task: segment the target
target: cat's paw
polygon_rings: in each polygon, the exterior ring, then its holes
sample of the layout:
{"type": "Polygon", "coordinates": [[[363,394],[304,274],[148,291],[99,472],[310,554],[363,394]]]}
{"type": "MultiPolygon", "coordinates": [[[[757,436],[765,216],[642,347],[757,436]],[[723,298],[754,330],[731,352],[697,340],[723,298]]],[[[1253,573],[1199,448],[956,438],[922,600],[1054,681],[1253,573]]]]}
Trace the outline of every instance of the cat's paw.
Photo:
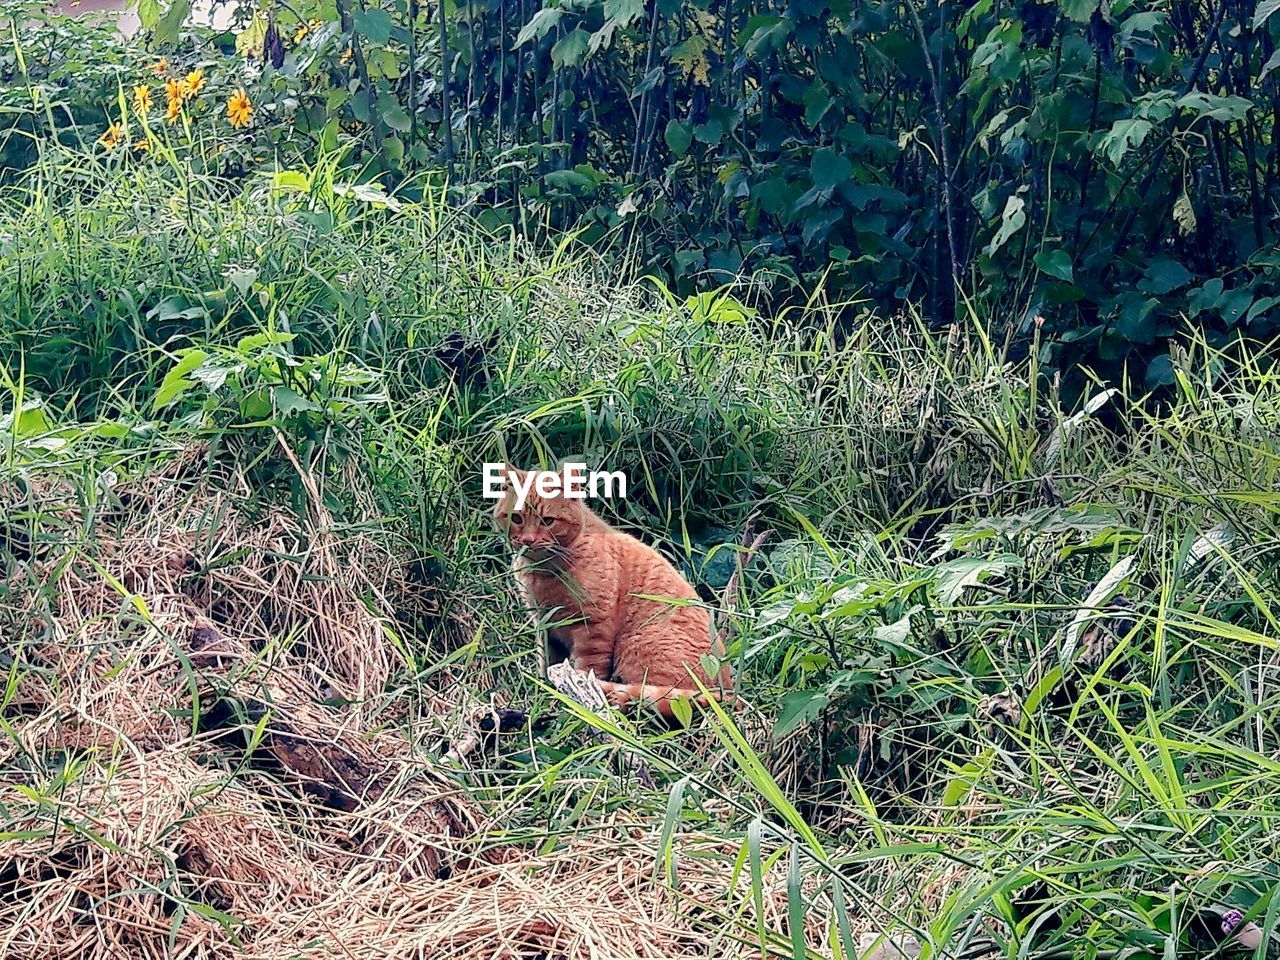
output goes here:
{"type": "Polygon", "coordinates": [[[626,688],[614,687],[606,691],[606,698],[609,704],[613,707],[621,709],[627,705],[631,698],[626,688]]]}

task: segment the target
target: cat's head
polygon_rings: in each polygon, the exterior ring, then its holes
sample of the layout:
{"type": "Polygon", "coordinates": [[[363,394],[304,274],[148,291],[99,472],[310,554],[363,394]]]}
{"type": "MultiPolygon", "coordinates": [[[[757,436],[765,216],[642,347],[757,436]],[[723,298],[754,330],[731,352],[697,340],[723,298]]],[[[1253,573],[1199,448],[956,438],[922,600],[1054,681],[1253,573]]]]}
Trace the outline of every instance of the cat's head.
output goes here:
{"type": "Polygon", "coordinates": [[[511,467],[506,467],[506,491],[494,508],[495,526],[507,537],[514,548],[525,549],[532,557],[547,556],[557,552],[557,548],[568,548],[578,537],[589,512],[583,500],[563,497],[559,481],[544,488],[550,495],[539,493],[527,472],[511,467]],[[523,504],[517,507],[516,483],[523,488],[527,485],[527,494],[523,504]]]}

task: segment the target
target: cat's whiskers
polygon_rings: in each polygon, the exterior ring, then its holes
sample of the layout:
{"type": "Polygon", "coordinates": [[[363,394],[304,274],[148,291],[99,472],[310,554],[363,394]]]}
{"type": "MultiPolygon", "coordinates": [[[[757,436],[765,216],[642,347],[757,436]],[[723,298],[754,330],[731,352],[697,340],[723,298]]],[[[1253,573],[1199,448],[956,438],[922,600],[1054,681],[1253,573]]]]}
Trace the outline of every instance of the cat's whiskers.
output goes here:
{"type": "Polygon", "coordinates": [[[557,541],[550,544],[547,548],[547,554],[553,560],[559,563],[567,565],[573,560],[573,551],[567,546],[557,541]]]}

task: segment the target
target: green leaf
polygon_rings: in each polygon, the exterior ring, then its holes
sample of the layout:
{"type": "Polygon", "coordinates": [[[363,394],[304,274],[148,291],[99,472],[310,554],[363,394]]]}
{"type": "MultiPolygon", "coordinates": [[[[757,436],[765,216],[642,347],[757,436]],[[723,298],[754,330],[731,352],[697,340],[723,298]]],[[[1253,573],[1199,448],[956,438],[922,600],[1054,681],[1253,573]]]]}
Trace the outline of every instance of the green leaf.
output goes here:
{"type": "Polygon", "coordinates": [[[551,171],[543,176],[543,180],[551,188],[567,192],[578,193],[587,193],[594,192],[597,182],[592,178],[576,170],[551,171]]]}
{"type": "Polygon", "coordinates": [[[719,121],[709,120],[708,122],[694,126],[693,131],[694,136],[697,140],[710,146],[718,145],[723,136],[723,126],[719,121]]]}
{"type": "Polygon", "coordinates": [[[615,21],[618,27],[625,27],[635,20],[643,16],[645,8],[644,0],[605,0],[604,7],[604,15],[606,19],[615,21]]]}
{"type": "Polygon", "coordinates": [[[664,139],[667,145],[677,158],[683,157],[688,150],[692,142],[692,131],[689,124],[673,119],[668,121],[664,133],[664,139]]]}
{"type": "Polygon", "coordinates": [[[369,42],[379,46],[385,44],[390,40],[393,26],[390,15],[384,10],[375,7],[355,11],[352,20],[355,31],[369,42]]]}
{"type": "Polygon", "coordinates": [[[165,376],[153,399],[153,412],[157,412],[181,398],[189,388],[195,385],[195,381],[186,376],[208,360],[208,353],[197,348],[193,348],[181,352],[178,361],[165,376]]]}
{"type": "Polygon", "coordinates": [[[963,557],[943,564],[936,568],[934,586],[940,603],[944,606],[951,606],[957,603],[966,589],[978,586],[990,577],[1003,575],[1008,570],[1022,565],[1020,558],[1012,555],[1002,555],[995,557],[963,557]]]}
{"type": "Polygon", "coordinates": [[[13,434],[20,438],[27,439],[40,436],[53,431],[53,424],[45,411],[45,406],[41,400],[25,400],[16,417],[11,413],[0,416],[0,434],[13,434]]]}
{"type": "Polygon", "coordinates": [[[1118,309],[1114,328],[1131,343],[1148,345],[1154,343],[1156,338],[1158,317],[1155,313],[1160,304],[1159,300],[1153,297],[1143,297],[1133,290],[1125,290],[1114,299],[1118,309]]]}
{"type": "Polygon", "coordinates": [[[1111,162],[1118,165],[1127,153],[1140,146],[1154,126],[1151,122],[1142,118],[1128,118],[1115,121],[1110,130],[1099,140],[1095,152],[1103,152],[1111,162]]]}
{"type": "Polygon", "coordinates": [[[1194,90],[1181,97],[1177,102],[1178,107],[1195,112],[1200,119],[1207,118],[1227,122],[1242,121],[1253,106],[1252,101],[1238,96],[1218,96],[1194,90]]]}
{"type": "Polygon", "coordinates": [[[518,33],[515,46],[519,47],[531,41],[540,40],[558,24],[563,16],[563,11],[551,8],[543,8],[538,10],[530,20],[518,33]]]}
{"type": "Polygon", "coordinates": [[[242,296],[247,296],[249,290],[258,277],[258,270],[251,268],[238,268],[230,270],[226,277],[242,296]]]}
{"type": "Polygon", "coordinates": [[[388,98],[390,102],[384,102],[380,97],[378,105],[380,118],[388,127],[401,133],[409,132],[411,128],[411,119],[408,114],[399,103],[392,98],[388,98]]]}
{"type": "Polygon", "coordinates": [[[181,295],[175,295],[166,298],[148,313],[148,318],[160,321],[185,320],[207,318],[208,313],[204,306],[198,304],[193,304],[185,297],[181,295]]]}
{"type": "Polygon", "coordinates": [[[154,38],[157,45],[167,45],[176,42],[181,26],[191,12],[191,0],[175,0],[161,19],[157,20],[154,30],[154,38]]]}
{"type": "Polygon", "coordinates": [[[1280,0],[1260,0],[1255,9],[1251,26],[1251,29],[1255,31],[1264,25],[1280,8],[1280,0]]]}
{"type": "Polygon", "coordinates": [[[974,758],[963,765],[954,768],[954,775],[943,792],[941,802],[944,807],[953,807],[958,805],[966,798],[982,777],[990,768],[993,751],[989,749],[983,751],[974,758]]]}
{"type": "Polygon", "coordinates": [[[1002,215],[1000,227],[986,249],[988,256],[994,255],[1015,234],[1024,226],[1026,221],[1025,202],[1020,195],[1016,193],[1008,197],[1002,215]]]}
{"type": "Polygon", "coordinates": [[[677,858],[672,855],[672,843],[676,827],[680,823],[684,797],[690,779],[686,775],[674,785],[668,799],[658,849],[658,862],[666,867],[664,872],[670,885],[678,888],[676,869],[677,858]]]}
{"type": "Polygon", "coordinates": [[[779,740],[800,727],[811,722],[819,717],[829,701],[829,695],[824,691],[815,689],[794,691],[784,694],[781,699],[781,710],[773,729],[774,740],[779,740]]]}
{"type": "Polygon", "coordinates": [[[203,386],[209,393],[216,393],[224,385],[231,374],[238,371],[240,367],[229,367],[210,362],[207,362],[190,373],[191,379],[203,386]]]}
{"type": "Polygon", "coordinates": [[[321,409],[318,404],[302,396],[292,389],[284,386],[271,387],[271,395],[275,405],[282,417],[288,417],[296,413],[309,412],[317,412],[321,409]]]}
{"type": "Polygon", "coordinates": [[[162,15],[159,0],[137,0],[136,10],[141,26],[145,29],[154,30],[162,15]]]}
{"type": "Polygon", "coordinates": [[[809,955],[805,940],[805,896],[803,890],[803,878],[800,866],[800,846],[798,842],[792,841],[790,848],[787,878],[788,924],[791,939],[793,960],[805,960],[809,955]]]}
{"type": "Polygon", "coordinates": [[[669,701],[672,717],[683,727],[687,728],[691,726],[693,718],[693,709],[692,702],[686,697],[674,697],[669,701]]]}
{"type": "Polygon", "coordinates": [[[1256,83],[1261,84],[1271,72],[1280,66],[1280,47],[1273,53],[1261,69],[1256,79],[1256,83]]]}
{"type": "Polygon", "coordinates": [[[1172,360],[1168,354],[1163,354],[1153,358],[1148,364],[1144,377],[1146,388],[1151,390],[1172,384],[1175,379],[1174,369],[1172,360]]]}
{"type": "Polygon", "coordinates": [[[373,48],[366,52],[366,65],[370,78],[379,79],[399,80],[401,74],[401,64],[392,50],[384,48],[373,48]]]}
{"type": "Polygon", "coordinates": [[[1139,291],[1155,295],[1165,295],[1185,285],[1192,279],[1192,275],[1181,263],[1166,257],[1159,257],[1149,262],[1144,273],[1144,278],[1137,283],[1139,291]]]}
{"type": "Polygon", "coordinates": [[[739,35],[739,45],[747,55],[753,58],[761,58],[780,49],[786,42],[792,31],[792,22],[786,18],[772,14],[757,14],[750,17],[739,35]]]}
{"type": "Polygon", "coordinates": [[[588,45],[588,56],[592,56],[602,49],[608,49],[612,42],[617,25],[614,21],[606,20],[603,26],[590,34],[588,45]]]}
{"type": "Polygon", "coordinates": [[[1042,251],[1035,256],[1034,260],[1036,265],[1041,271],[1050,276],[1068,283],[1074,283],[1073,269],[1069,255],[1064,250],[1059,249],[1050,251],[1042,251]]]}
{"type": "Polygon", "coordinates": [[[382,151],[392,166],[398,168],[401,166],[405,153],[405,148],[404,141],[395,136],[389,136],[384,139],[382,143],[382,151]]]}
{"type": "Polygon", "coordinates": [[[823,148],[814,152],[810,167],[810,175],[815,187],[822,189],[831,189],[848,179],[852,173],[852,164],[848,158],[829,148],[823,148]]]}
{"type": "Polygon", "coordinates": [[[1278,305],[1280,305],[1280,297],[1274,296],[1268,296],[1257,299],[1250,307],[1245,317],[1246,323],[1250,323],[1260,315],[1272,310],[1278,305]]]}
{"type": "Polygon", "coordinates": [[[261,350],[265,347],[275,346],[292,342],[295,338],[296,334],[277,331],[263,331],[258,333],[247,335],[238,340],[234,349],[239,353],[248,355],[261,350]]]}
{"type": "Polygon", "coordinates": [[[1233,326],[1241,320],[1246,314],[1253,302],[1253,293],[1251,287],[1243,286],[1226,291],[1218,301],[1218,308],[1225,322],[1233,326]]]}
{"type": "Polygon", "coordinates": [[[1059,0],[1059,6],[1064,16],[1079,23],[1087,23],[1099,6],[1099,0],[1059,0]]]}
{"type": "Polygon", "coordinates": [[[832,104],[830,94],[825,84],[815,81],[806,89],[803,99],[805,108],[805,122],[811,128],[816,127],[829,110],[832,104]]]}
{"type": "Polygon", "coordinates": [[[264,43],[268,27],[268,19],[259,11],[255,11],[248,25],[236,35],[235,48],[237,54],[246,59],[262,59],[264,43]]]}
{"type": "Polygon", "coordinates": [[[875,627],[871,633],[878,643],[891,647],[901,647],[911,637],[911,616],[921,608],[916,606],[895,621],[875,627]]]}
{"type": "Polygon", "coordinates": [[[558,40],[551,49],[552,65],[558,68],[578,66],[588,53],[589,34],[581,28],[577,28],[558,40]]]}
{"type": "Polygon", "coordinates": [[[1153,37],[1158,27],[1165,23],[1169,17],[1165,11],[1145,11],[1143,12],[1135,13],[1126,18],[1120,28],[1120,35],[1130,37],[1136,34],[1146,34],[1153,37]]]}

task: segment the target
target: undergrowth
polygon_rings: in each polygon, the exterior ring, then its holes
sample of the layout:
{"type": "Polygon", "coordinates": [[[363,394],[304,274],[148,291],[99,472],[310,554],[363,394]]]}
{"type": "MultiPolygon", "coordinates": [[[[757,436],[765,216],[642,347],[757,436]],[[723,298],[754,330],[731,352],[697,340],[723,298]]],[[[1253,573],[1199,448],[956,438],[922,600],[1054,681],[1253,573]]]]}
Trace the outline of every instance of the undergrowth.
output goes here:
{"type": "MultiPolygon", "coordinates": [[[[26,718],[17,693],[60,614],[51,570],[96,553],[122,508],[120,492],[193,455],[204,487],[240,478],[233,500],[247,518],[284,511],[339,542],[376,541],[395,569],[361,594],[399,652],[381,687],[360,694],[376,704],[434,702],[433,737],[414,742],[422,762],[447,773],[488,815],[482,846],[545,853],[622,826],[654,831],[653,877],[679,891],[681,871],[718,871],[723,893],[688,909],[697,924],[776,955],[856,956],[881,932],[918,939],[926,956],[1205,956],[1225,950],[1221,914],[1235,908],[1269,935],[1277,920],[1277,589],[1280,387],[1270,346],[1226,355],[1189,335],[1175,352],[1173,388],[1159,398],[1100,383],[1077,408],[1064,409],[1035,357],[1012,361],[981,317],[936,336],[910,313],[822,299],[781,317],[758,315],[744,287],[682,301],[651,281],[627,279],[572,240],[544,250],[483,230],[431,194],[413,204],[346,181],[337,162],[228,185],[162,167],[130,174],[47,158],[0,208],[0,488],[1,603],[28,619],[6,618],[0,725],[15,745],[26,718]],[[480,490],[483,461],[528,464],[578,460],[628,472],[630,497],[600,505],[607,518],[662,546],[735,632],[730,652],[747,708],[698,717],[687,732],[583,719],[542,685],[535,627],[520,608],[480,490]],[[445,756],[485,703],[554,718],[549,729],[499,738],[459,765],[445,756]],[[639,754],[658,780],[652,791],[626,776],[617,752],[639,754]],[[758,556],[743,558],[735,546],[748,522],[772,535],[758,556]],[[785,911],[764,909],[771,877],[782,886],[785,911]],[[739,597],[722,592],[741,562],[739,597]]],[[[70,753],[5,751],[5,779],[50,798],[87,786],[70,753]]],[[[241,562],[226,550],[194,560],[198,575],[241,562]]],[[[222,758],[233,781],[245,775],[234,749],[222,758]]],[[[306,577],[327,576],[283,549],[306,577]]],[[[137,589],[121,587],[121,619],[137,589]]]]}

